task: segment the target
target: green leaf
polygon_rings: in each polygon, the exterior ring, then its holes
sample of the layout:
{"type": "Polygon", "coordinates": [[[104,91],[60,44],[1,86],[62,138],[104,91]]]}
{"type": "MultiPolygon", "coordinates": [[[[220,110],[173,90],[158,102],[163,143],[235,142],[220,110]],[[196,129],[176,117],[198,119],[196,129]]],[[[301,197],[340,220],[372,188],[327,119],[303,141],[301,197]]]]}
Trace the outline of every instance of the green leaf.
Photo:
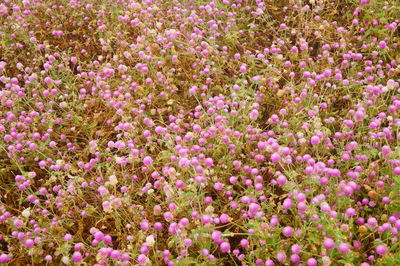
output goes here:
{"type": "Polygon", "coordinates": [[[97,121],[94,121],[88,125],[85,126],[85,129],[88,130],[94,128],[96,125],[97,127],[97,121]]]}

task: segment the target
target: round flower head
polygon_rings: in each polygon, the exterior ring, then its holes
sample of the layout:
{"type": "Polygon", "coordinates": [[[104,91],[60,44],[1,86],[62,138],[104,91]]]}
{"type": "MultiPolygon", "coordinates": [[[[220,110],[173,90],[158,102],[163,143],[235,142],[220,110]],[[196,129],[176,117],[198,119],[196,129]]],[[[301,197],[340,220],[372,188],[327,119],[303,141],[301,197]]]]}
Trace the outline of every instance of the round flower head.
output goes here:
{"type": "Polygon", "coordinates": [[[283,252],[278,252],[276,256],[276,259],[280,262],[282,262],[286,260],[286,258],[287,258],[285,253],[283,252]]]}
{"type": "Polygon", "coordinates": [[[146,156],[143,160],[144,165],[148,166],[152,164],[153,160],[150,156],[146,156]]]}
{"type": "Polygon", "coordinates": [[[344,244],[343,242],[339,244],[338,249],[340,253],[346,254],[350,252],[350,248],[349,244],[345,243],[344,244]]]}
{"type": "Polygon", "coordinates": [[[385,246],[381,244],[377,246],[375,250],[377,251],[375,252],[379,255],[383,255],[386,254],[387,250],[386,246],[385,246]]]}
{"type": "Polygon", "coordinates": [[[221,251],[224,253],[226,253],[230,251],[230,247],[231,248],[229,243],[227,242],[223,242],[220,246],[221,251]]]}
{"type": "Polygon", "coordinates": [[[324,239],[323,243],[325,248],[329,250],[333,248],[334,248],[335,244],[334,240],[330,238],[325,238],[327,239],[324,239]]]}
{"type": "Polygon", "coordinates": [[[307,265],[310,266],[316,266],[317,264],[317,260],[314,258],[309,258],[307,261],[307,265]]]}

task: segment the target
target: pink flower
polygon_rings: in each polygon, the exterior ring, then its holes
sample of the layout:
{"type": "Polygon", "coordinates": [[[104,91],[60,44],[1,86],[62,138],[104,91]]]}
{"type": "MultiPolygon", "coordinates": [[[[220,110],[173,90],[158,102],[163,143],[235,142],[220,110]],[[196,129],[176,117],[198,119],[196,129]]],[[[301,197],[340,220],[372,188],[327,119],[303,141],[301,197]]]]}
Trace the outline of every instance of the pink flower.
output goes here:
{"type": "Polygon", "coordinates": [[[143,160],[144,165],[148,166],[152,164],[153,160],[150,156],[146,156],[143,160]]]}

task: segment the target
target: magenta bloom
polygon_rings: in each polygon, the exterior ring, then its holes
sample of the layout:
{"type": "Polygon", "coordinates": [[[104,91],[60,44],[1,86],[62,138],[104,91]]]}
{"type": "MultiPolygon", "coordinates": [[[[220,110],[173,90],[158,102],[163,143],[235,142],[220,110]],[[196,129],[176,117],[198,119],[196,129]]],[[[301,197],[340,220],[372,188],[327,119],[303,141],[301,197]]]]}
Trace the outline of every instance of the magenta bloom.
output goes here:
{"type": "Polygon", "coordinates": [[[231,248],[229,243],[227,242],[223,242],[220,246],[221,251],[224,253],[226,253],[230,251],[230,247],[231,248]]]}
{"type": "Polygon", "coordinates": [[[279,162],[281,158],[279,154],[277,153],[273,153],[271,156],[271,161],[274,163],[279,162]]]}
{"type": "Polygon", "coordinates": [[[385,246],[381,244],[377,246],[376,249],[375,248],[377,254],[382,255],[386,254],[387,250],[386,246],[385,246]]]}
{"type": "Polygon", "coordinates": [[[317,136],[312,136],[310,140],[310,141],[312,145],[316,145],[320,144],[321,141],[319,137],[317,136]]]}
{"type": "Polygon", "coordinates": [[[338,249],[340,253],[347,254],[349,251],[350,253],[350,248],[349,244],[345,243],[343,243],[343,242],[339,244],[338,249]]]}
{"type": "Polygon", "coordinates": [[[82,254],[78,251],[74,252],[72,256],[72,260],[76,263],[77,263],[81,262],[82,258],[82,254]]]}
{"type": "Polygon", "coordinates": [[[287,237],[291,237],[293,235],[294,231],[294,229],[292,227],[288,226],[286,226],[282,231],[283,234],[287,237]]]}
{"type": "Polygon", "coordinates": [[[325,238],[327,239],[324,239],[323,243],[325,248],[329,250],[333,248],[334,248],[335,244],[334,240],[330,238],[325,238]]]}
{"type": "Polygon", "coordinates": [[[144,165],[148,166],[152,164],[153,160],[150,156],[146,156],[143,160],[144,165]]]}

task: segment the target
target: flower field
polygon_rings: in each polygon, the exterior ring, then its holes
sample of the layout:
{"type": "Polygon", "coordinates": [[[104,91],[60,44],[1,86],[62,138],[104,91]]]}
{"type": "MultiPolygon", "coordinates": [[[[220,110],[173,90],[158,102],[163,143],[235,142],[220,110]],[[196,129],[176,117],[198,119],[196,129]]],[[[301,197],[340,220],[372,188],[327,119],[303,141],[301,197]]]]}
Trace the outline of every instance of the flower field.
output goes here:
{"type": "Polygon", "coordinates": [[[396,0],[45,0],[1,0],[0,5],[0,265],[213,265],[400,265],[400,2],[396,0]]]}

